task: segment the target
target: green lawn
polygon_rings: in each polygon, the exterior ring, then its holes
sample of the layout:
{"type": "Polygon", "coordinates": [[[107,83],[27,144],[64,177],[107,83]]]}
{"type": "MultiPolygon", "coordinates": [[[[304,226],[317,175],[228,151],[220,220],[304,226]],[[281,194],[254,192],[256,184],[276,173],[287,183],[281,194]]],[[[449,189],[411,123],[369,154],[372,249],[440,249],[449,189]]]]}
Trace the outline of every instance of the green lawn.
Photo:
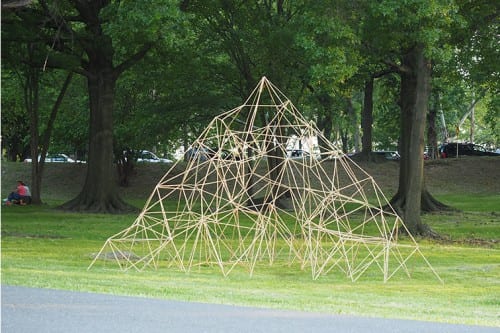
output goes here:
{"type": "Polygon", "coordinates": [[[425,262],[415,257],[408,262],[411,278],[399,272],[385,284],[380,273],[370,269],[354,284],[343,273],[332,271],[316,280],[311,279],[311,270],[278,263],[274,265],[258,264],[252,277],[245,268],[238,268],[227,277],[223,277],[216,267],[203,266],[186,273],[161,262],[159,270],[131,271],[121,272],[114,262],[99,264],[87,271],[93,255],[99,251],[108,237],[130,225],[135,219],[135,215],[110,216],[106,215],[66,213],[52,209],[54,205],[17,207],[2,207],[2,284],[132,295],[212,303],[232,304],[274,308],[412,319],[494,326],[500,326],[500,253],[498,242],[500,231],[500,213],[497,206],[499,195],[476,197],[452,195],[438,198],[466,211],[425,215],[424,220],[445,237],[438,241],[418,239],[421,250],[443,280],[443,284],[432,274],[425,262]]]}

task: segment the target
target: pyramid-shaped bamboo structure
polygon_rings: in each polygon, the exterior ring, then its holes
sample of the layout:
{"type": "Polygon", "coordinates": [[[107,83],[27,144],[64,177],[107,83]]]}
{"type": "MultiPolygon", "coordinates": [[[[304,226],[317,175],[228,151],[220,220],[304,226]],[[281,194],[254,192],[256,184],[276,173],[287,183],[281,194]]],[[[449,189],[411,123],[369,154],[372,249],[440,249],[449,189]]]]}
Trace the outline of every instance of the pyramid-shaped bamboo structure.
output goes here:
{"type": "Polygon", "coordinates": [[[187,154],[187,165],[181,171],[177,161],[158,183],[147,201],[143,210],[132,225],[108,239],[89,268],[100,258],[107,257],[115,261],[122,270],[134,269],[142,270],[148,267],[175,266],[184,271],[189,271],[196,266],[217,265],[225,276],[236,267],[245,267],[252,275],[258,263],[265,262],[271,264],[278,261],[310,270],[314,279],[333,270],[344,272],[353,282],[369,269],[379,271],[385,282],[400,270],[409,275],[407,263],[412,256],[421,256],[433,273],[439,278],[423,255],[414,239],[408,235],[401,244],[397,239],[401,231],[409,234],[402,220],[390,207],[386,198],[373,179],[346,155],[325,138],[315,125],[305,119],[286,96],[264,77],[243,105],[215,117],[202,134],[195,140],[187,154]]]}

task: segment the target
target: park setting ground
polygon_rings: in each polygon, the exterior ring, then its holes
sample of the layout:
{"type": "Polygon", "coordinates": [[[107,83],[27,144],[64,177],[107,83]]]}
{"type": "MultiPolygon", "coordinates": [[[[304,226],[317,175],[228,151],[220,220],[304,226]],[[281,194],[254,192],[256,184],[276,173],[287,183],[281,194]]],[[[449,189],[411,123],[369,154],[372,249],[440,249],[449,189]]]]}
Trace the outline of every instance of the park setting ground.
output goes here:
{"type": "MultiPolygon", "coordinates": [[[[225,278],[216,267],[200,266],[187,273],[162,262],[157,270],[147,269],[140,272],[133,270],[122,272],[114,262],[104,262],[87,269],[107,238],[129,226],[139,214],[112,215],[67,213],[54,208],[77,195],[84,181],[86,165],[82,164],[46,164],[42,196],[46,204],[39,206],[2,206],[2,284],[137,296],[178,300],[355,315],[422,320],[492,326],[500,326],[500,282],[500,159],[487,157],[472,157],[467,158],[426,161],[425,170],[427,187],[435,197],[457,210],[423,215],[423,220],[441,235],[439,239],[416,239],[421,250],[443,282],[439,281],[423,260],[413,258],[407,263],[411,278],[402,273],[394,275],[386,284],[376,271],[369,270],[355,282],[350,281],[343,273],[332,271],[313,281],[309,270],[294,266],[258,264],[252,276],[244,269],[237,269],[225,278]]],[[[122,197],[140,209],[157,183],[170,166],[163,164],[141,164],[136,167],[128,188],[120,188],[122,197]]],[[[388,197],[396,192],[398,181],[398,164],[394,161],[360,162],[363,168],[371,174],[388,197]]],[[[2,167],[2,197],[6,197],[18,179],[30,180],[30,164],[3,162],[2,167]]]]}

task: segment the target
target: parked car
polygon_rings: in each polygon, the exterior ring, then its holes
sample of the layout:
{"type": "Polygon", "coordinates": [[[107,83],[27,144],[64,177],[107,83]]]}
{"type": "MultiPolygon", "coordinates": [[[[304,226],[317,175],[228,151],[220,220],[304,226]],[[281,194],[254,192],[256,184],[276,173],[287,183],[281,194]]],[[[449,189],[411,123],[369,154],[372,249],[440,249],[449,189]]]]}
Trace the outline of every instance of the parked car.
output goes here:
{"type": "Polygon", "coordinates": [[[400,154],[396,151],[374,151],[373,153],[377,155],[383,156],[385,159],[390,160],[400,160],[400,154]]]}
{"type": "Polygon", "coordinates": [[[234,154],[226,149],[215,147],[208,148],[200,147],[193,147],[189,149],[185,154],[185,158],[187,161],[190,160],[206,161],[206,160],[214,158],[218,158],[226,160],[239,160],[240,158],[239,156],[234,154]]]}
{"type": "Polygon", "coordinates": [[[442,158],[446,158],[459,156],[500,156],[500,154],[492,151],[488,151],[487,149],[482,146],[476,144],[470,143],[446,143],[440,146],[439,152],[442,158]]]}
{"type": "MultiPolygon", "coordinates": [[[[76,161],[65,154],[60,153],[58,154],[48,154],[45,158],[45,162],[48,163],[74,163],[78,162],[76,161]]],[[[24,162],[31,163],[33,159],[29,158],[25,158],[24,162]]],[[[40,156],[39,155],[38,160],[40,160],[40,156]]]]}
{"type": "Polygon", "coordinates": [[[185,154],[185,160],[187,161],[192,160],[205,161],[212,157],[214,154],[214,152],[210,150],[205,148],[196,147],[192,147],[186,151],[185,154]]]}
{"type": "Polygon", "coordinates": [[[311,155],[308,151],[301,150],[299,149],[294,149],[296,150],[291,150],[287,151],[287,156],[291,159],[309,159],[311,155]]]}
{"type": "Polygon", "coordinates": [[[156,163],[173,163],[173,161],[169,159],[163,158],[158,157],[158,156],[151,152],[146,150],[141,150],[137,151],[137,162],[156,163]]]}

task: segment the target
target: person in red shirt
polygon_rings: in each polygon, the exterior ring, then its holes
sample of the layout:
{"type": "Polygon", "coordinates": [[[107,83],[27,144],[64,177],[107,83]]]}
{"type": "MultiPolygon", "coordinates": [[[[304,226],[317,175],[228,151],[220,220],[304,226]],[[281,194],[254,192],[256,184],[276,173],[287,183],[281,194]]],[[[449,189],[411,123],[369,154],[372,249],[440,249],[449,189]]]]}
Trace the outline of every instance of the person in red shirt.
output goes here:
{"type": "Polygon", "coordinates": [[[25,202],[28,198],[28,196],[30,200],[30,195],[28,187],[27,187],[23,181],[19,180],[17,182],[17,186],[16,190],[10,193],[6,202],[6,205],[10,205],[14,203],[18,203],[25,202]]]}

